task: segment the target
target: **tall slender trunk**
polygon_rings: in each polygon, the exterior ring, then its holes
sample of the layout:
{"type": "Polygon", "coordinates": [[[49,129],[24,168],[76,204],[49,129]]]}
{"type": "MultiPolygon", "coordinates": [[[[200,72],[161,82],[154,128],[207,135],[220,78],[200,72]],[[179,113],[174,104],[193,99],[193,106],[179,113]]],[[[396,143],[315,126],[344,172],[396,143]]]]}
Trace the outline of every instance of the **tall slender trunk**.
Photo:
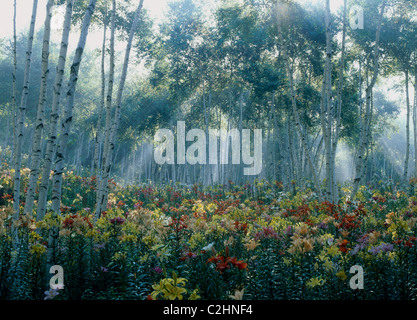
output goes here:
{"type": "Polygon", "coordinates": [[[99,108],[98,113],[98,118],[96,128],[96,132],[94,142],[95,147],[94,148],[94,166],[92,169],[92,175],[96,174],[96,171],[99,167],[99,154],[100,134],[102,118],[103,111],[105,103],[105,59],[106,41],[107,19],[107,7],[106,5],[104,21],[103,39],[102,43],[101,62],[101,99],[99,108]]]}
{"type": "MultiPolygon", "coordinates": [[[[176,165],[175,163],[171,165],[173,166],[166,167],[167,172],[168,174],[167,181],[169,182],[171,180],[175,187],[176,179],[176,165]],[[169,170],[171,167],[171,179],[169,179],[169,170]]],[[[170,124],[171,129],[174,133],[175,132],[174,125],[173,126],[173,121],[171,121],[170,124]]]]}
{"type": "Polygon", "coordinates": [[[336,154],[338,143],[341,125],[342,96],[342,94],[344,83],[344,71],[345,57],[346,37],[347,15],[347,0],[344,0],[343,19],[342,45],[341,50],[341,56],[339,70],[339,82],[337,90],[337,100],[336,121],[334,135],[332,143],[332,156],[331,169],[333,176],[332,192],[333,198],[333,203],[338,203],[338,196],[336,180],[335,173],[335,166],[336,154]]]}
{"type": "MultiPolygon", "coordinates": [[[[358,75],[359,91],[359,99],[358,104],[359,102],[358,111],[358,120],[359,140],[359,146],[362,142],[363,128],[363,112],[362,85],[363,80],[362,75],[362,60],[360,56],[358,61],[359,65],[358,75]]],[[[354,170],[357,163],[359,148],[355,148],[354,159],[354,166],[352,166],[352,177],[354,174],[354,170]]]]}
{"type": "Polygon", "coordinates": [[[105,166],[107,158],[109,145],[111,125],[111,116],[113,93],[114,80],[115,54],[115,23],[116,1],[114,0],[112,2],[111,20],[110,27],[110,45],[109,68],[109,74],[107,90],[106,98],[105,103],[106,112],[105,127],[104,137],[103,150],[101,158],[101,167],[99,171],[99,175],[97,178],[96,203],[96,211],[99,210],[100,212],[104,210],[103,205],[105,199],[101,199],[103,192],[103,181],[105,173],[105,166]],[[98,207],[100,202],[100,209],[98,207]]]}
{"type": "Polygon", "coordinates": [[[16,0],[14,0],[13,23],[13,63],[12,86],[12,106],[13,132],[13,136],[12,134],[13,140],[12,146],[11,159],[12,163],[14,163],[13,159],[14,153],[15,155],[14,149],[16,142],[17,117],[16,102],[16,85],[17,63],[17,46],[16,23],[16,0]]]}
{"type": "MultiPolygon", "coordinates": [[[[204,117],[205,128],[206,144],[206,155],[208,155],[209,140],[208,131],[208,124],[209,120],[206,103],[205,81],[206,80],[203,80],[203,97],[204,117]]],[[[204,184],[208,186],[211,182],[210,181],[210,165],[211,164],[208,163],[204,164],[204,184]]]]}
{"type": "Polygon", "coordinates": [[[84,49],[92,16],[95,9],[96,1],[98,0],[91,0],[87,8],[82,24],[79,40],[71,67],[70,76],[67,93],[66,94],[66,107],[63,121],[61,123],[61,133],[56,152],[55,167],[53,177],[52,200],[52,209],[55,213],[60,214],[61,195],[62,187],[62,176],[64,168],[67,144],[72,122],[72,114],[74,102],[74,96],[78,79],[78,75],[84,49]]]}
{"type": "Polygon", "coordinates": [[[295,164],[293,148],[293,140],[291,132],[291,115],[289,111],[287,114],[286,130],[287,128],[287,143],[288,159],[290,175],[289,179],[292,184],[292,180],[297,180],[296,172],[295,168],[295,164]]]}
{"type": "Polygon", "coordinates": [[[32,212],[35,195],[35,191],[39,175],[40,163],[42,150],[41,146],[44,123],[45,110],[47,83],[47,78],[49,71],[49,49],[51,25],[52,13],[52,9],[54,4],[54,0],[48,0],[46,7],[46,15],[44,28],[41,69],[41,76],[39,96],[37,114],[35,124],[32,148],[32,158],[27,191],[26,195],[24,213],[27,214],[31,214],[32,212]]]}
{"type": "Polygon", "coordinates": [[[274,124],[271,118],[276,116],[274,114],[275,110],[274,106],[275,100],[275,92],[273,92],[272,95],[271,108],[270,108],[268,133],[268,141],[267,145],[269,157],[269,170],[272,171],[267,173],[270,177],[272,172],[272,178],[274,182],[276,180],[275,167],[275,147],[274,149],[275,143],[275,129],[274,124]]]}
{"type": "Polygon", "coordinates": [[[21,100],[18,112],[17,127],[15,141],[16,145],[14,149],[15,153],[14,170],[15,168],[14,181],[14,201],[13,205],[14,213],[14,219],[18,219],[20,212],[20,196],[21,182],[20,180],[21,176],[22,148],[24,124],[29,90],[29,80],[31,61],[33,42],[38,0],[34,0],[33,3],[32,13],[28,37],[26,53],[26,59],[22,92],[21,96],[21,100]]]}
{"type": "MultiPolygon", "coordinates": [[[[244,89],[242,89],[239,100],[239,135],[240,139],[239,143],[240,145],[242,140],[243,122],[243,107],[244,93],[244,89]]],[[[240,179],[243,175],[243,165],[241,164],[240,163],[237,167],[237,177],[240,179]]],[[[234,182],[238,183],[239,181],[237,180],[234,182]]]]}
{"type": "Polygon", "coordinates": [[[414,166],[415,164],[414,171],[414,176],[417,177],[417,63],[416,61],[414,68],[414,74],[415,78],[414,85],[414,95],[413,114],[413,118],[414,136],[414,162],[415,160],[414,166]]]}
{"type": "Polygon", "coordinates": [[[329,0],[325,0],[325,13],[326,35],[326,51],[324,85],[326,97],[325,102],[326,108],[322,109],[322,118],[325,118],[323,128],[324,131],[325,151],[326,191],[326,199],[331,201],[332,197],[333,176],[332,169],[332,135],[333,113],[332,79],[331,75],[332,71],[332,61],[331,30],[330,9],[329,0]]]}
{"type": "MultiPolygon", "coordinates": [[[[213,183],[216,182],[217,184],[220,180],[220,161],[217,161],[217,164],[214,165],[213,172],[213,183]]],[[[216,114],[216,125],[220,130],[221,126],[221,119],[219,115],[219,106],[217,105],[215,110],[216,114]]],[[[216,158],[218,158],[218,155],[216,155],[216,158]]]]}
{"type": "Polygon", "coordinates": [[[104,207],[107,202],[108,190],[108,179],[113,162],[113,151],[115,146],[118,128],[120,120],[121,112],[121,105],[123,92],[126,79],[127,75],[129,59],[134,35],[136,31],[139,21],[141,11],[143,4],[143,0],[141,0],[136,10],[135,15],[130,31],[125,53],[124,61],[119,85],[117,94],[116,99],[116,107],[113,125],[112,124],[108,148],[106,158],[103,174],[101,186],[99,202],[97,203],[96,214],[96,218],[99,218],[104,207]]]}
{"type": "Polygon", "coordinates": [[[82,164],[82,159],[81,155],[83,150],[84,140],[84,132],[82,132],[78,134],[78,140],[77,138],[78,144],[78,148],[77,153],[75,159],[75,169],[76,175],[80,175],[83,163],[82,164]],[[81,134],[81,139],[80,137],[81,134]]]}
{"type": "Polygon", "coordinates": [[[409,73],[408,66],[405,72],[405,77],[406,105],[407,110],[406,121],[406,151],[404,165],[403,177],[403,181],[405,182],[408,176],[409,159],[410,149],[410,112],[411,112],[410,108],[409,87],[409,73]]]}
{"type": "Polygon", "coordinates": [[[386,4],[386,0],[383,0],[376,33],[376,37],[374,53],[374,66],[373,75],[371,81],[366,89],[365,96],[366,94],[365,103],[365,116],[363,124],[362,141],[360,141],[359,146],[356,164],[355,173],[355,177],[353,181],[353,186],[351,196],[353,199],[359,188],[360,183],[362,179],[364,171],[364,163],[365,151],[367,150],[369,137],[370,124],[369,120],[371,115],[370,114],[371,103],[372,95],[372,91],[377,79],[379,70],[379,42],[381,30],[382,20],[386,4]]]}
{"type": "Polygon", "coordinates": [[[60,98],[65,67],[68,48],[68,40],[70,31],[74,0],[67,0],[61,43],[56,71],[51,108],[49,128],[48,136],[45,153],[41,181],[39,187],[38,201],[37,216],[36,215],[37,220],[41,220],[45,215],[50,176],[52,167],[54,151],[56,145],[58,130],[58,123],[60,111],[60,98]]]}
{"type": "MultiPolygon", "coordinates": [[[[62,176],[66,149],[66,145],[70,129],[72,118],[72,109],[76,85],[78,78],[78,73],[92,15],[95,8],[95,4],[96,0],[91,0],[88,7],[82,23],[80,37],[70,70],[70,77],[66,99],[66,103],[65,118],[62,124],[58,146],[56,147],[57,141],[58,123],[60,108],[59,102],[66,59],[68,44],[68,40],[71,24],[71,19],[73,10],[74,0],[68,0],[67,3],[62,35],[61,45],[54,86],[54,90],[50,120],[49,134],[40,189],[38,204],[37,219],[42,219],[45,214],[50,172],[52,167],[52,162],[53,152],[56,148],[55,163],[54,161],[55,169],[53,174],[52,197],[52,204],[53,214],[56,216],[61,214],[60,210],[61,198],[62,176]]],[[[56,258],[58,245],[59,229],[56,225],[49,230],[48,239],[46,265],[47,272],[49,272],[51,266],[56,263],[56,258]]]]}
{"type": "Polygon", "coordinates": [[[284,42],[283,38],[280,18],[278,8],[278,4],[277,2],[276,13],[277,17],[278,35],[282,48],[282,53],[286,66],[287,76],[289,79],[289,84],[291,101],[293,114],[296,128],[298,132],[303,147],[306,154],[313,178],[314,183],[318,197],[321,202],[322,199],[322,194],[319,181],[317,177],[316,171],[311,160],[310,153],[306,138],[302,129],[297,106],[296,99],[296,95],[293,82],[293,73],[287,52],[286,45],[284,42]]]}

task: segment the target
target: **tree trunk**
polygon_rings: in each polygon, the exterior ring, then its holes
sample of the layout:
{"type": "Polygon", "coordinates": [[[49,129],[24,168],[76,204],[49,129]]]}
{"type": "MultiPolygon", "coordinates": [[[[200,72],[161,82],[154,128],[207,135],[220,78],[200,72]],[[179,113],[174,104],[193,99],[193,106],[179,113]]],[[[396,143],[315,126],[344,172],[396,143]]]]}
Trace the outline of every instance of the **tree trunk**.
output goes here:
{"type": "Polygon", "coordinates": [[[38,200],[37,217],[36,215],[37,220],[41,220],[44,216],[46,211],[47,196],[48,192],[50,177],[53,160],[53,154],[56,144],[58,127],[58,123],[60,111],[60,98],[65,67],[67,54],[69,33],[70,31],[74,0],[68,0],[67,2],[60,48],[54,83],[54,88],[51,109],[48,137],[44,159],[41,182],[40,181],[38,200]]]}
{"type": "MultiPolygon", "coordinates": [[[[109,74],[107,91],[106,100],[106,115],[104,139],[103,150],[101,160],[100,176],[97,179],[97,188],[96,203],[98,207],[101,200],[102,195],[103,191],[104,177],[105,166],[108,153],[111,125],[111,114],[112,102],[114,79],[114,69],[115,65],[114,61],[115,57],[115,23],[116,1],[114,0],[112,2],[111,20],[110,33],[110,41],[109,74]]],[[[98,208],[97,206],[96,210],[103,211],[103,208],[98,208]]]]}
{"type": "Polygon", "coordinates": [[[134,19],[131,27],[127,45],[126,48],[122,72],[118,89],[116,100],[116,107],[114,121],[112,126],[111,131],[104,169],[101,186],[99,202],[97,203],[96,214],[96,218],[99,218],[103,210],[104,206],[107,202],[108,190],[108,179],[113,162],[112,158],[116,140],[118,127],[119,125],[121,113],[121,106],[123,91],[127,75],[128,66],[130,53],[133,39],[135,33],[139,22],[139,18],[143,4],[143,0],[141,0],[136,11],[134,19]]]}
{"type": "Polygon", "coordinates": [[[409,87],[409,74],[408,67],[405,71],[405,83],[406,89],[405,87],[406,95],[406,106],[407,110],[406,121],[406,151],[404,164],[403,181],[406,182],[408,175],[409,158],[410,148],[410,112],[411,112],[410,108],[409,87]]]}
{"type": "Polygon", "coordinates": [[[27,102],[29,90],[29,80],[31,61],[34,33],[35,24],[36,20],[37,8],[38,1],[34,0],[33,3],[32,13],[29,31],[28,38],[26,53],[26,61],[24,74],[23,87],[21,98],[20,106],[18,112],[18,118],[16,134],[15,141],[16,145],[14,149],[15,151],[15,156],[14,167],[15,171],[14,178],[14,201],[13,205],[14,213],[14,220],[18,219],[20,212],[20,186],[22,154],[22,148],[24,124],[26,110],[27,106],[27,102]]]}
{"type": "Polygon", "coordinates": [[[331,61],[332,57],[331,34],[331,30],[330,9],[329,0],[326,0],[325,11],[326,37],[326,48],[325,71],[325,75],[324,79],[325,83],[326,100],[326,104],[325,113],[321,116],[325,117],[325,124],[324,128],[325,132],[325,154],[326,188],[326,200],[331,201],[332,197],[333,176],[332,169],[332,135],[333,113],[333,105],[332,82],[332,76],[331,78],[332,68],[331,61]]]}
{"type": "Polygon", "coordinates": [[[291,100],[294,119],[296,128],[297,128],[299,135],[302,144],[308,160],[309,166],[311,170],[317,194],[320,201],[322,200],[322,195],[319,181],[316,174],[316,171],[311,160],[309,149],[306,138],[303,132],[300,121],[298,111],[296,100],[296,95],[293,82],[293,72],[290,65],[289,58],[287,52],[286,46],[283,39],[281,27],[281,23],[277,6],[276,10],[277,18],[278,34],[279,38],[282,48],[282,52],[283,56],[286,66],[287,76],[289,79],[289,84],[291,100]]]}
{"type": "MultiPolygon", "coordinates": [[[[111,114],[113,94],[114,81],[115,53],[115,23],[116,1],[114,0],[112,2],[111,22],[110,31],[110,42],[109,75],[107,91],[106,100],[106,113],[105,136],[102,157],[102,164],[100,180],[102,178],[105,168],[105,164],[108,152],[109,143],[111,126],[111,114]]],[[[96,199],[99,200],[99,194],[96,199]]]]}
{"type": "Polygon", "coordinates": [[[96,131],[94,143],[94,166],[92,171],[92,175],[97,175],[97,171],[100,166],[99,151],[100,138],[100,134],[102,118],[103,111],[105,103],[105,59],[106,41],[107,19],[107,4],[106,6],[104,21],[103,39],[102,43],[101,62],[101,98],[100,105],[98,111],[98,118],[96,126],[96,131]]]}
{"type": "Polygon", "coordinates": [[[296,165],[294,157],[293,146],[293,138],[291,132],[291,117],[290,112],[288,112],[287,119],[286,127],[287,131],[287,143],[288,149],[287,147],[289,161],[288,161],[290,169],[290,177],[289,179],[292,184],[292,180],[297,180],[296,169],[295,170],[296,165]]]}
{"type": "Polygon", "coordinates": [[[84,49],[92,16],[95,9],[96,1],[98,0],[90,0],[90,1],[85,14],[82,25],[79,40],[71,68],[67,94],[66,95],[66,107],[63,121],[61,123],[61,132],[59,142],[57,147],[55,163],[55,168],[53,176],[52,201],[52,209],[56,214],[60,214],[61,195],[62,187],[62,176],[64,168],[64,163],[67,150],[67,144],[72,122],[72,114],[74,102],[74,96],[78,79],[78,75],[84,49]]]}
{"type": "MultiPolygon", "coordinates": [[[[206,155],[210,154],[209,153],[209,145],[208,126],[209,118],[206,103],[205,83],[205,80],[203,80],[203,97],[204,117],[205,128],[206,142],[206,155]]],[[[211,184],[210,177],[210,165],[208,162],[204,164],[204,185],[208,185],[211,184]]]]}
{"type": "Polygon", "coordinates": [[[41,80],[37,113],[34,131],[32,150],[32,158],[27,191],[26,195],[24,213],[27,214],[31,214],[32,212],[35,195],[35,191],[39,175],[40,163],[42,150],[41,146],[44,123],[45,110],[47,83],[47,78],[49,71],[49,50],[50,36],[52,13],[52,9],[54,4],[54,0],[48,0],[46,8],[46,17],[44,27],[42,55],[41,80]]]}
{"type": "Polygon", "coordinates": [[[338,200],[337,184],[335,174],[335,166],[336,154],[338,143],[340,131],[341,123],[342,95],[343,88],[344,84],[344,74],[345,52],[346,33],[347,15],[347,0],[344,0],[343,19],[343,26],[342,41],[341,56],[339,70],[339,82],[337,92],[337,100],[336,121],[334,135],[332,143],[332,157],[331,167],[333,183],[332,186],[332,196],[333,194],[332,202],[337,204],[338,200]]]}
{"type": "Polygon", "coordinates": [[[415,160],[414,176],[417,177],[417,62],[414,67],[415,78],[414,85],[414,95],[413,114],[413,118],[414,136],[414,162],[415,160]]]}
{"type": "Polygon", "coordinates": [[[373,76],[371,81],[366,89],[365,112],[365,119],[364,117],[362,140],[359,144],[359,148],[357,158],[355,173],[355,177],[353,183],[353,187],[351,197],[353,199],[357,192],[361,181],[363,176],[364,158],[365,154],[368,144],[368,130],[370,130],[370,125],[369,121],[370,115],[370,108],[372,95],[372,91],[377,79],[379,70],[379,41],[380,37],[382,20],[386,4],[386,0],[383,0],[377,29],[376,34],[376,38],[374,56],[374,67],[373,76]]]}
{"type": "Polygon", "coordinates": [[[14,0],[13,26],[13,68],[12,81],[12,110],[13,116],[12,114],[13,124],[13,135],[11,158],[12,163],[14,163],[13,159],[14,153],[15,155],[14,149],[16,142],[17,117],[16,102],[16,85],[17,63],[17,46],[16,23],[16,0],[14,0]]]}

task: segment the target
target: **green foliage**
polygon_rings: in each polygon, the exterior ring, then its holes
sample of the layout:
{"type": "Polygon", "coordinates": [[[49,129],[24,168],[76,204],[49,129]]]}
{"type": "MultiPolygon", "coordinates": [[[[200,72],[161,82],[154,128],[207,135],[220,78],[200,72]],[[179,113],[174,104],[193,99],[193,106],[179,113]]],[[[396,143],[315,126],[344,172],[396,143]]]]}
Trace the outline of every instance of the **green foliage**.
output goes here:
{"type": "MultiPolygon", "coordinates": [[[[0,298],[5,299],[53,299],[60,300],[89,299],[155,299],[174,298],[280,300],[349,300],[353,299],[374,300],[407,300],[416,298],[417,241],[416,235],[417,217],[417,186],[415,178],[403,189],[390,182],[376,181],[374,185],[360,188],[355,202],[348,200],[349,186],[341,187],[341,202],[336,205],[326,202],[318,203],[317,196],[309,189],[297,189],[295,194],[284,191],[280,185],[258,180],[254,189],[250,186],[227,185],[204,188],[200,186],[134,185],[127,187],[113,184],[107,209],[98,220],[94,221],[89,209],[77,204],[82,199],[87,199],[83,205],[92,205],[95,199],[89,199],[90,182],[67,172],[67,179],[78,193],[65,200],[75,204],[60,217],[48,212],[43,220],[36,222],[32,216],[22,216],[11,225],[11,202],[0,208],[0,298]],[[55,295],[49,291],[50,265],[61,265],[64,271],[64,287],[55,295]],[[363,267],[365,277],[363,290],[352,290],[349,285],[350,268],[355,265],[363,267]]],[[[7,174],[3,174],[0,183],[7,186],[7,174]]]]}

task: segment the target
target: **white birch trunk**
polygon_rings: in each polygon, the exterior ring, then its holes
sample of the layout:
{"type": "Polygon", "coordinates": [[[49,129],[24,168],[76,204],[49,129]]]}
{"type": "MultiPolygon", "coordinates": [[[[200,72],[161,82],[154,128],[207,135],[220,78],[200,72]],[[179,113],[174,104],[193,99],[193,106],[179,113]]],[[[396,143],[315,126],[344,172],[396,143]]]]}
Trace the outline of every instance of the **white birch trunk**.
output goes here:
{"type": "Polygon", "coordinates": [[[377,79],[379,70],[379,42],[381,30],[382,18],[385,10],[386,0],[383,0],[377,29],[376,34],[376,38],[374,56],[374,66],[373,75],[371,81],[367,87],[365,92],[366,96],[365,103],[365,116],[364,120],[363,127],[362,141],[360,141],[356,164],[355,174],[351,196],[353,199],[359,188],[360,183],[362,179],[364,171],[364,162],[365,152],[367,148],[368,144],[368,130],[370,130],[370,124],[369,120],[370,116],[370,109],[371,105],[372,91],[377,79]]]}
{"type": "Polygon", "coordinates": [[[54,0],[48,0],[46,7],[46,15],[44,27],[43,44],[42,51],[41,76],[39,97],[38,106],[33,138],[32,151],[32,158],[27,191],[26,195],[24,213],[28,215],[32,213],[37,183],[39,176],[40,163],[42,150],[41,146],[44,123],[47,82],[47,78],[49,71],[49,49],[51,25],[52,13],[52,9],[54,4],[54,0]]]}
{"type": "Polygon", "coordinates": [[[106,160],[108,147],[109,143],[111,126],[111,113],[113,94],[114,81],[115,53],[115,21],[116,1],[114,0],[112,2],[111,22],[110,31],[110,46],[109,69],[109,74],[108,83],[105,107],[106,105],[106,112],[105,135],[102,157],[102,171],[101,175],[103,174],[105,162],[106,160]]]}
{"type": "Polygon", "coordinates": [[[321,202],[322,199],[322,195],[319,181],[317,177],[316,171],[311,160],[309,149],[307,142],[302,129],[299,117],[297,105],[296,100],[296,96],[293,81],[293,72],[290,65],[289,58],[287,52],[286,46],[283,39],[281,27],[281,23],[278,10],[278,6],[276,11],[278,22],[277,24],[278,28],[278,34],[279,38],[282,48],[282,52],[283,56],[286,66],[287,75],[289,79],[290,94],[291,98],[293,114],[296,127],[308,161],[313,177],[314,183],[318,197],[321,202]]]}
{"type": "Polygon", "coordinates": [[[339,70],[339,82],[337,92],[337,100],[336,121],[334,135],[332,143],[331,169],[333,177],[332,192],[333,197],[332,200],[333,203],[337,203],[338,201],[337,187],[335,175],[335,162],[341,124],[342,95],[342,92],[344,84],[344,74],[345,52],[346,34],[347,12],[347,0],[344,0],[343,19],[342,45],[341,50],[341,56],[339,70]]]}
{"type": "MultiPolygon", "coordinates": [[[[333,113],[333,105],[332,82],[331,74],[332,70],[331,60],[332,58],[331,33],[331,29],[330,10],[329,0],[326,0],[325,9],[326,38],[326,48],[325,71],[325,85],[326,99],[325,124],[324,128],[325,132],[325,154],[326,188],[326,199],[331,202],[332,196],[333,177],[332,168],[332,135],[333,113]]],[[[324,114],[321,115],[324,117],[324,114]]]]}
{"type": "Polygon", "coordinates": [[[99,202],[97,203],[96,214],[96,218],[99,218],[107,202],[108,190],[108,180],[110,173],[111,168],[113,164],[113,150],[114,150],[121,113],[121,105],[123,92],[126,79],[127,75],[129,59],[134,35],[136,31],[139,21],[141,11],[143,4],[143,0],[141,0],[135,13],[135,15],[130,31],[125,53],[124,61],[119,85],[116,100],[116,107],[113,125],[112,124],[111,131],[104,169],[103,174],[101,186],[99,202]]]}
{"type": "Polygon", "coordinates": [[[24,75],[23,86],[17,120],[17,127],[15,141],[16,145],[14,149],[15,153],[14,170],[15,168],[14,181],[14,204],[13,202],[14,216],[15,221],[19,217],[20,211],[20,180],[21,176],[22,148],[24,124],[29,88],[29,80],[31,61],[34,33],[36,18],[38,1],[34,0],[33,3],[32,13],[28,37],[26,53],[26,59],[24,75]]]}
{"type": "Polygon", "coordinates": [[[409,87],[409,75],[408,66],[405,72],[405,83],[406,89],[405,87],[406,95],[406,106],[407,110],[406,121],[406,151],[404,165],[403,177],[403,181],[406,182],[408,175],[409,158],[410,150],[410,108],[409,87]]]}
{"type": "Polygon", "coordinates": [[[113,94],[114,78],[114,69],[115,65],[114,61],[115,57],[115,23],[116,1],[114,0],[112,2],[111,20],[110,27],[110,45],[109,68],[109,75],[108,82],[106,99],[105,103],[106,111],[105,127],[104,138],[103,150],[101,160],[101,167],[99,172],[100,174],[97,178],[96,203],[97,205],[96,211],[102,211],[105,209],[97,206],[101,206],[105,199],[102,200],[104,184],[105,166],[108,153],[111,125],[111,114],[113,94]]]}
{"type": "Polygon", "coordinates": [[[64,168],[67,144],[72,122],[72,115],[74,100],[74,96],[78,79],[78,74],[87,37],[92,15],[95,9],[96,0],[90,0],[90,1],[85,14],[82,25],[79,40],[71,68],[70,76],[67,93],[66,94],[66,107],[63,121],[61,123],[61,132],[59,142],[57,147],[55,163],[55,168],[53,176],[52,201],[52,209],[55,213],[60,214],[61,195],[62,187],[62,176],[64,168]]]}
{"type": "Polygon", "coordinates": [[[103,111],[105,103],[105,58],[106,42],[107,20],[106,22],[107,16],[107,8],[106,6],[104,21],[103,39],[102,43],[101,62],[101,99],[99,108],[98,113],[98,118],[96,127],[96,131],[94,143],[94,162],[92,170],[92,176],[97,174],[96,170],[98,170],[99,166],[99,154],[100,134],[102,118],[103,111]]]}
{"type": "Polygon", "coordinates": [[[54,88],[51,109],[48,137],[44,159],[41,182],[40,182],[38,198],[37,220],[40,220],[44,217],[46,210],[47,197],[53,160],[53,154],[56,144],[58,128],[58,123],[60,111],[60,98],[68,48],[68,40],[70,31],[74,0],[67,0],[64,22],[58,61],[56,69],[56,73],[54,83],[54,88]]]}
{"type": "MultiPolygon", "coordinates": [[[[206,102],[205,84],[205,80],[203,80],[203,97],[204,117],[205,126],[206,144],[206,155],[208,155],[209,138],[208,133],[208,122],[209,122],[207,109],[206,102]]],[[[208,186],[211,182],[210,181],[210,166],[208,162],[204,165],[204,184],[208,186]]]]}
{"type": "Polygon", "coordinates": [[[414,171],[414,176],[417,177],[417,62],[414,67],[415,76],[414,87],[414,95],[413,114],[413,118],[414,136],[414,166],[415,164],[414,171]]]}
{"type": "Polygon", "coordinates": [[[12,147],[11,160],[13,164],[14,162],[13,157],[15,153],[14,150],[16,143],[17,116],[16,103],[16,85],[17,63],[17,46],[16,23],[16,0],[14,0],[13,26],[13,58],[12,91],[12,108],[13,116],[12,114],[13,124],[13,136],[12,134],[13,140],[12,147]]]}

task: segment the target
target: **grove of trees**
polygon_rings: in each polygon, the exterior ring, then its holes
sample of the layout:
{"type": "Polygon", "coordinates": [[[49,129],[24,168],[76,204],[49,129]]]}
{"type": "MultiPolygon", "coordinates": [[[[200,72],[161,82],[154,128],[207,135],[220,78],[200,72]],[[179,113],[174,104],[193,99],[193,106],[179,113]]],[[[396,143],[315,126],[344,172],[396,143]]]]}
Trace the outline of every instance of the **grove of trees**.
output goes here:
{"type": "Polygon", "coordinates": [[[144,7],[146,1],[106,0],[48,0],[44,9],[34,0],[31,19],[25,32],[16,34],[16,0],[14,0],[14,34],[1,40],[0,75],[1,166],[13,169],[13,201],[15,216],[36,212],[37,219],[43,219],[51,200],[51,210],[59,214],[66,169],[79,175],[96,177],[96,219],[106,210],[110,180],[115,179],[125,184],[140,182],[211,185],[232,183],[243,184],[263,179],[280,182],[287,189],[303,186],[310,186],[321,199],[337,203],[341,184],[350,183],[352,200],[362,184],[389,178],[402,184],[417,174],[417,93],[416,1],[388,0],[345,0],[337,10],[331,10],[331,1],[325,0],[311,3],[279,0],[221,0],[204,3],[191,0],[180,0],[169,3],[163,19],[154,19],[144,7]],[[243,176],[243,164],[156,164],[153,158],[153,136],[160,127],[177,131],[177,121],[185,121],[187,129],[200,128],[207,132],[211,128],[263,129],[262,170],[259,176],[243,176]],[[405,119],[405,142],[400,138],[400,149],[386,148],[386,141],[399,130],[397,119],[405,119]],[[61,43],[51,42],[51,20],[54,14],[61,15],[61,43]],[[94,49],[85,49],[92,33],[102,36],[102,45],[94,49]],[[364,28],[351,28],[358,16],[358,7],[363,9],[364,28]],[[24,167],[30,170],[27,189],[21,186],[21,171],[24,167]],[[402,99],[392,100],[386,88],[395,90],[402,99]],[[46,10],[46,21],[37,21],[38,10],[46,10]],[[78,33],[78,44],[69,44],[70,33],[78,33]],[[67,51],[70,46],[75,46],[75,52],[67,51]]]}

